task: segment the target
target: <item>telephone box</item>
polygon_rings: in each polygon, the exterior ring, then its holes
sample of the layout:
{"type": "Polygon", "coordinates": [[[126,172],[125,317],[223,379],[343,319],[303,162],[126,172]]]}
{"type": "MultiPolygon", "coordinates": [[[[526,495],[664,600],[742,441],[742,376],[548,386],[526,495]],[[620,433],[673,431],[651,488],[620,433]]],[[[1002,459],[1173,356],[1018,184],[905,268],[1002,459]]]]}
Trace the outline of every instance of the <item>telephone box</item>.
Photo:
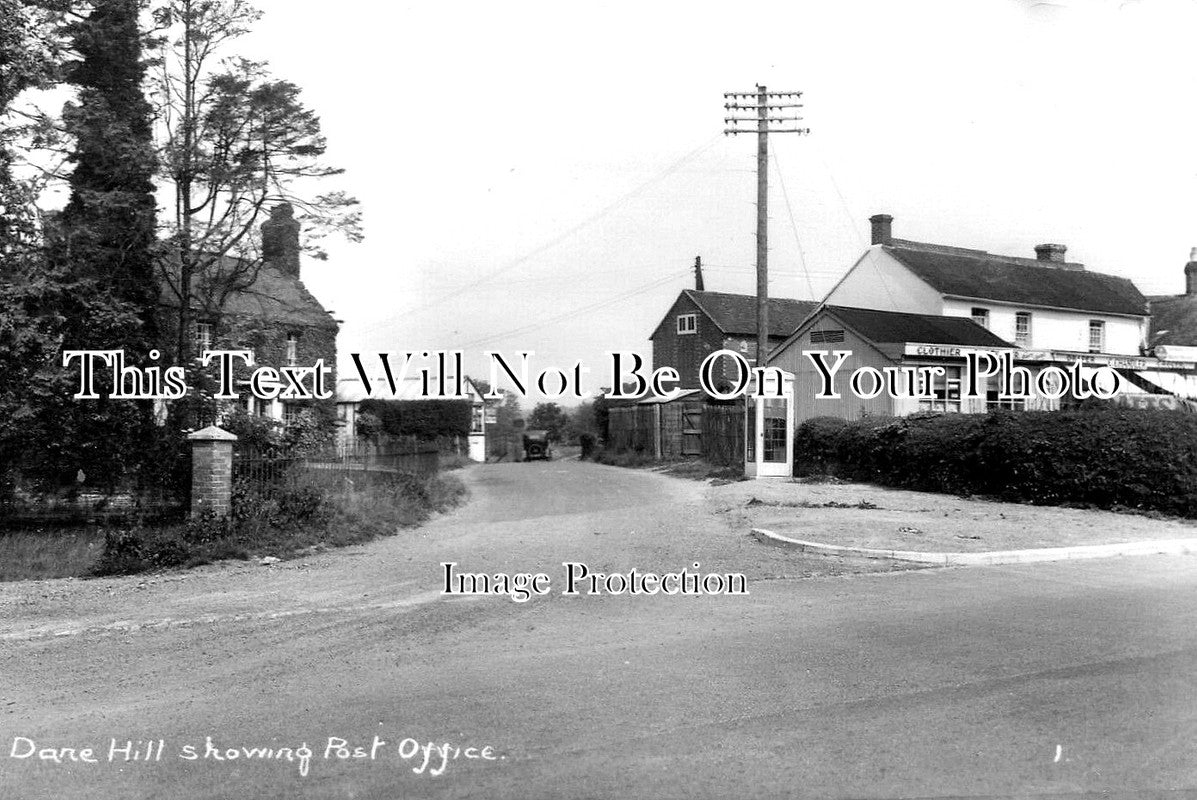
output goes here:
{"type": "Polygon", "coordinates": [[[793,473],[794,401],[794,375],[777,368],[769,368],[763,371],[763,382],[754,374],[745,399],[745,443],[744,466],[746,476],[752,478],[790,478],[793,473]]]}

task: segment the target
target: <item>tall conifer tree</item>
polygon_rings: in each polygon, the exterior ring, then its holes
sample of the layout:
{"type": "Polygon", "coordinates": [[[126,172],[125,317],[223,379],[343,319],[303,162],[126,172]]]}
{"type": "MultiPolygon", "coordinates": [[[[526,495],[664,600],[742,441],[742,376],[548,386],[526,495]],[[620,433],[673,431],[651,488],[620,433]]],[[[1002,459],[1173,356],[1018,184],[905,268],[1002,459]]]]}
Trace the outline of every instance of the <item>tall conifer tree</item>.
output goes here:
{"type": "Polygon", "coordinates": [[[143,91],[145,65],[142,59],[142,33],[138,22],[143,0],[96,0],[89,15],[71,26],[70,34],[79,59],[68,71],[68,80],[78,88],[78,101],[64,109],[64,122],[75,140],[70,199],[62,215],[62,232],[66,258],[77,277],[94,284],[94,289],[110,300],[114,312],[122,304],[137,318],[137,324],[117,331],[89,320],[88,330],[75,331],[82,342],[108,349],[123,347],[131,358],[140,359],[156,341],[158,286],[155,276],[156,205],[153,182],[156,164],[151,107],[143,91]]]}

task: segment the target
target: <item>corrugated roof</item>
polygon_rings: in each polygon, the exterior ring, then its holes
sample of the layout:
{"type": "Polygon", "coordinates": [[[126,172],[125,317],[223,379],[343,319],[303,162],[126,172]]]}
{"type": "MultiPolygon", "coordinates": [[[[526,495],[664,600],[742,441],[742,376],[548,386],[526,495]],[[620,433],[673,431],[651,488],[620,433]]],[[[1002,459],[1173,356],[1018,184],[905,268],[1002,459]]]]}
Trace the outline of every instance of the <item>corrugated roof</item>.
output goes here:
{"type": "Polygon", "coordinates": [[[1044,262],[1034,259],[997,255],[982,251],[893,239],[883,249],[942,294],[1036,306],[1042,306],[1095,312],[1141,316],[1146,314],[1146,299],[1129,279],[1085,270],[1081,264],[1044,262]]]}
{"type": "MultiPolygon", "coordinates": [[[[713,320],[720,330],[729,335],[756,335],[756,298],[752,295],[741,295],[707,291],[685,290],[686,294],[713,320]]],[[[768,314],[769,336],[785,337],[793,333],[807,316],[818,306],[818,302],[776,298],[769,298],[768,303],[768,314]]]]}
{"type": "Polygon", "coordinates": [[[1149,341],[1156,345],[1197,346],[1197,296],[1179,295],[1177,296],[1153,297],[1149,302],[1151,315],[1149,341]]]}
{"type": "Polygon", "coordinates": [[[849,307],[827,306],[827,310],[857,333],[875,343],[883,344],[908,342],[932,344],[945,344],[972,347],[1012,347],[1012,345],[976,323],[971,318],[894,312],[849,307]]]}

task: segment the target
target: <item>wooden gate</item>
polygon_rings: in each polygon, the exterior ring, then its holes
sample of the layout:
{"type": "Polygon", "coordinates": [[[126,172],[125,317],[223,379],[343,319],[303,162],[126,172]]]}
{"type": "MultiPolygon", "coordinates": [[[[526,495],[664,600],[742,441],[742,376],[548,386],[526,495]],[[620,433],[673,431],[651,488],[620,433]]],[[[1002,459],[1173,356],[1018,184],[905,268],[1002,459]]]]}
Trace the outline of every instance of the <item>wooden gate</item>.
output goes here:
{"type": "Polygon", "coordinates": [[[704,408],[702,403],[685,403],[682,408],[681,420],[682,438],[682,456],[700,456],[703,452],[703,414],[704,408]]]}

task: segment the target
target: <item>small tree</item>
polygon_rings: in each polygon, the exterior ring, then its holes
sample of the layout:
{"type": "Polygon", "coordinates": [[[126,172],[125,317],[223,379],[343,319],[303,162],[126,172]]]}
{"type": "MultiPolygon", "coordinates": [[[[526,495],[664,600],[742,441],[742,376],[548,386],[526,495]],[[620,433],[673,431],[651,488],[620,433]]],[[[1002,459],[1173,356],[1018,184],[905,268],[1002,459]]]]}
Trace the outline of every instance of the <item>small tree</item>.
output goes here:
{"type": "Polygon", "coordinates": [[[546,430],[551,441],[560,441],[569,423],[569,416],[558,404],[550,402],[537,404],[528,418],[527,425],[528,429],[539,429],[546,430]]]}

